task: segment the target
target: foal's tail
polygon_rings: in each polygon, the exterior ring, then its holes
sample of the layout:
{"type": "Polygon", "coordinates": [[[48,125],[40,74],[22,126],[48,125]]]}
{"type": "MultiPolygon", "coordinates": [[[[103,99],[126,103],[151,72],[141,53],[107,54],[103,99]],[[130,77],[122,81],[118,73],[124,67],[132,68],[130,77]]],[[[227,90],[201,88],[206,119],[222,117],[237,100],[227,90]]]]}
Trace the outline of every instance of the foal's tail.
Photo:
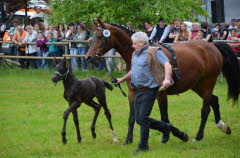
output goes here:
{"type": "Polygon", "coordinates": [[[113,86],[107,82],[103,80],[102,81],[107,89],[111,90],[112,91],[113,90],[113,86]]]}
{"type": "Polygon", "coordinates": [[[223,58],[223,69],[222,67],[223,76],[226,78],[228,86],[228,100],[232,99],[234,103],[234,104],[238,101],[240,92],[240,66],[238,60],[236,56],[229,45],[227,43],[221,42],[217,42],[215,43],[214,43],[221,53],[223,58]]]}

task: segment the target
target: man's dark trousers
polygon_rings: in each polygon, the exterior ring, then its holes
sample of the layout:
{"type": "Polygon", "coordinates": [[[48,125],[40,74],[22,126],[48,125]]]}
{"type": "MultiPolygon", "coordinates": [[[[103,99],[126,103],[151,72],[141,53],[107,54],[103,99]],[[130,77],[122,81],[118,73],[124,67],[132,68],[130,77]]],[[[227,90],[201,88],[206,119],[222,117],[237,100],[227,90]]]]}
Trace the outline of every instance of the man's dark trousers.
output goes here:
{"type": "Polygon", "coordinates": [[[134,104],[135,114],[135,118],[136,122],[140,125],[140,141],[138,147],[139,150],[148,150],[148,146],[149,132],[150,128],[153,129],[157,130],[161,132],[166,132],[168,129],[166,123],[162,121],[159,121],[149,117],[151,113],[154,102],[157,96],[158,90],[160,88],[155,88],[149,89],[151,88],[147,88],[141,91],[136,91],[135,96],[134,104]]]}

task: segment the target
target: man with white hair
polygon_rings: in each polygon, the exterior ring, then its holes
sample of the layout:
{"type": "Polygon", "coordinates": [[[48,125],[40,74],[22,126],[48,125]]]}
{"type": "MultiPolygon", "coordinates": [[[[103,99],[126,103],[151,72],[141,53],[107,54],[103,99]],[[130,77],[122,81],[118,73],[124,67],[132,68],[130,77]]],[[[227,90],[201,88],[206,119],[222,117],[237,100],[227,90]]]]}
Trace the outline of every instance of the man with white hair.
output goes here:
{"type": "MultiPolygon", "coordinates": [[[[140,131],[140,141],[137,149],[133,154],[137,154],[143,151],[147,151],[149,147],[148,146],[149,132],[149,128],[163,132],[162,143],[166,143],[169,139],[169,135],[172,129],[172,125],[170,123],[166,123],[149,117],[155,100],[159,89],[159,85],[154,78],[152,74],[148,65],[148,52],[152,47],[149,46],[148,38],[146,34],[142,32],[138,32],[133,34],[131,39],[133,44],[132,46],[136,51],[133,53],[131,69],[124,77],[116,79],[118,80],[117,84],[125,81],[131,79],[131,86],[135,91],[135,98],[134,102],[135,118],[136,122],[140,125],[141,130],[140,131]]],[[[163,65],[164,77],[162,84],[163,88],[167,88],[172,85],[171,77],[172,73],[172,67],[169,60],[161,50],[157,49],[156,53],[156,57],[159,62],[163,65]]]]}

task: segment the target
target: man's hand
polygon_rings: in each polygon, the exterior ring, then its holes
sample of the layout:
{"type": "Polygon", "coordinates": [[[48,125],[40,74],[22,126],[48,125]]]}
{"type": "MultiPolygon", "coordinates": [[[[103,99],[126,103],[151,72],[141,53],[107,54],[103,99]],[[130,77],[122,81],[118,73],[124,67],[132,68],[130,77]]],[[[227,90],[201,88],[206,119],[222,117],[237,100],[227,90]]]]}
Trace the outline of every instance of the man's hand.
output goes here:
{"type": "Polygon", "coordinates": [[[165,79],[162,84],[163,84],[164,89],[165,89],[171,86],[171,81],[169,79],[165,79]]]}
{"type": "Polygon", "coordinates": [[[126,80],[123,78],[118,78],[116,83],[113,84],[118,84],[124,82],[126,80]]]}

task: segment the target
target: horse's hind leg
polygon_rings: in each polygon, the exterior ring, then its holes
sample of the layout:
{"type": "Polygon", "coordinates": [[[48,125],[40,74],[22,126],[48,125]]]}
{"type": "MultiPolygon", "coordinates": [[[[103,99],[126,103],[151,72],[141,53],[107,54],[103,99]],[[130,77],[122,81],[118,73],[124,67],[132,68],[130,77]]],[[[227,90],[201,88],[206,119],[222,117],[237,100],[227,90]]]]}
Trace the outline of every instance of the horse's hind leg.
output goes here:
{"type": "Polygon", "coordinates": [[[109,123],[110,127],[112,131],[113,141],[115,142],[119,141],[118,140],[116,136],[116,132],[114,130],[113,125],[112,127],[111,115],[110,111],[107,106],[106,101],[106,97],[100,97],[102,98],[97,97],[98,100],[100,104],[103,108],[105,112],[104,113],[109,123]]]}
{"type": "Polygon", "coordinates": [[[78,143],[82,142],[81,141],[81,137],[79,125],[78,114],[77,109],[76,108],[72,110],[73,118],[74,123],[76,128],[77,136],[78,143]]]}
{"type": "Polygon", "coordinates": [[[93,108],[95,112],[93,120],[91,125],[91,129],[92,135],[95,140],[96,137],[95,126],[97,118],[99,114],[101,107],[100,105],[92,100],[93,101],[91,101],[88,103],[86,104],[92,107],[93,108]]]}
{"type": "Polygon", "coordinates": [[[218,97],[214,95],[212,95],[211,102],[211,106],[213,110],[215,119],[216,127],[219,128],[219,129],[227,134],[231,134],[231,130],[221,119],[219,108],[218,97]]]}

